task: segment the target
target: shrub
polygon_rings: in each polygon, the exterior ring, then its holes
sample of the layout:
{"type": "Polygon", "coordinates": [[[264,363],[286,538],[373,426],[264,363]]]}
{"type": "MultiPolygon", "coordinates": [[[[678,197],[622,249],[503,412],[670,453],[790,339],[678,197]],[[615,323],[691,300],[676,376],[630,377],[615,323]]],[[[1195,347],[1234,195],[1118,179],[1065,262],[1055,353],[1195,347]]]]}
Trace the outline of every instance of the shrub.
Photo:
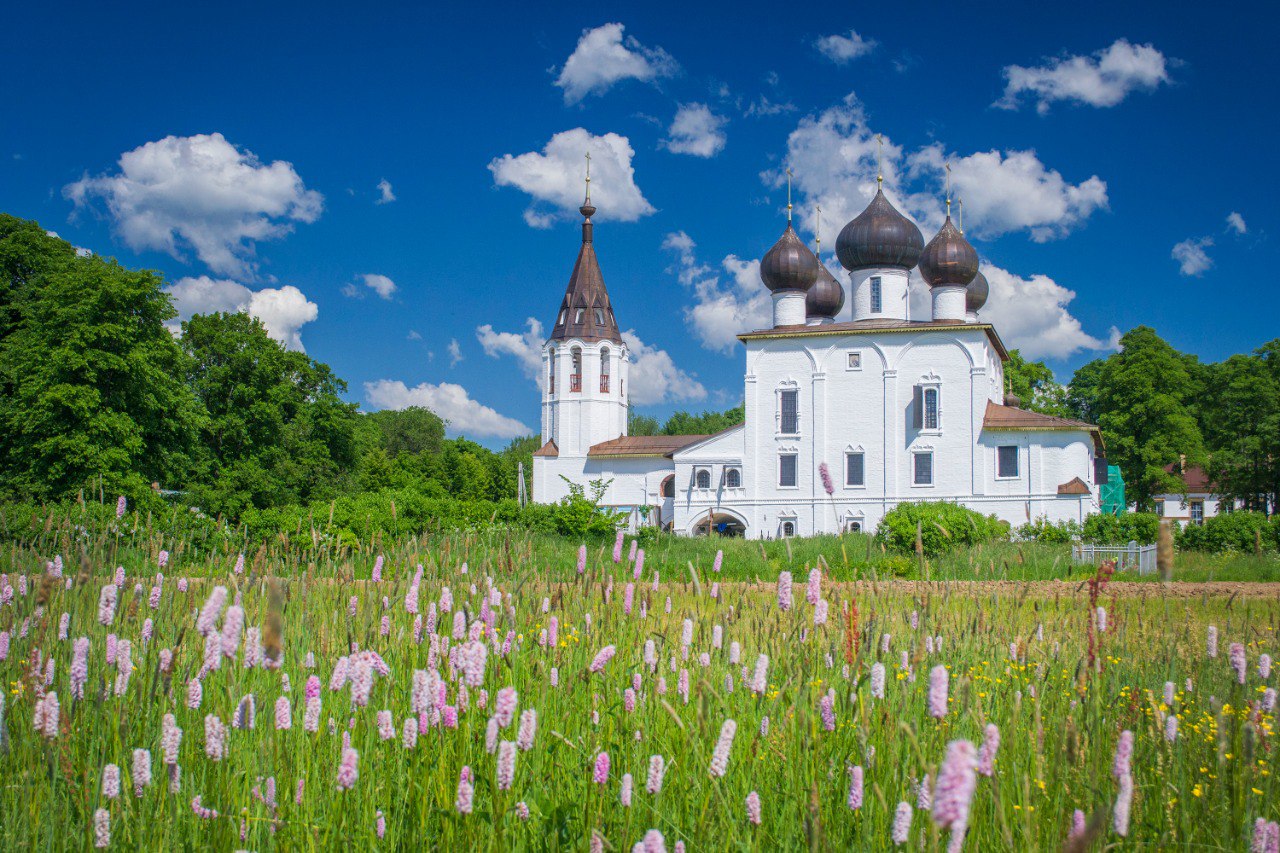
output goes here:
{"type": "Polygon", "coordinates": [[[914,552],[917,528],[919,522],[925,555],[935,557],[955,547],[1008,538],[1009,525],[993,516],[987,516],[957,504],[942,502],[902,503],[884,516],[875,535],[888,548],[903,553],[914,552]]]}
{"type": "Polygon", "coordinates": [[[1267,519],[1263,513],[1242,511],[1220,514],[1207,519],[1202,525],[1188,524],[1178,532],[1176,542],[1179,549],[1223,553],[1233,552],[1252,553],[1255,549],[1255,536],[1260,538],[1263,550],[1274,550],[1276,546],[1276,532],[1280,527],[1267,519]]]}
{"type": "Polygon", "coordinates": [[[1035,520],[1017,528],[1017,534],[1020,539],[1051,544],[1063,544],[1068,543],[1080,537],[1082,533],[1081,525],[1075,520],[1067,520],[1051,524],[1045,517],[1041,516],[1035,520]]]}
{"type": "Polygon", "coordinates": [[[1126,544],[1131,541],[1141,544],[1153,544],[1158,536],[1160,518],[1152,513],[1124,513],[1117,516],[1106,514],[1092,514],[1086,518],[1081,535],[1085,542],[1102,545],[1111,544],[1126,544]]]}

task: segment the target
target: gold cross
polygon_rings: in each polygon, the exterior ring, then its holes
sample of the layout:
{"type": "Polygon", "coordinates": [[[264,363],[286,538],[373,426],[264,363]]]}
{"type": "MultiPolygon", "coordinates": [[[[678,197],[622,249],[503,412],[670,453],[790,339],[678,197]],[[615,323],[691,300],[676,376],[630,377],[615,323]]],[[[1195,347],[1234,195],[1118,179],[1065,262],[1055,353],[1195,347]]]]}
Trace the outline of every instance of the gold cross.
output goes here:
{"type": "Polygon", "coordinates": [[[585,155],[586,163],[586,190],[585,201],[588,205],[590,202],[590,184],[591,180],[590,175],[590,167],[591,155],[588,150],[585,155]]]}
{"type": "Polygon", "coordinates": [[[877,183],[878,189],[882,184],[883,179],[882,170],[882,151],[883,143],[881,134],[877,133],[875,138],[877,143],[877,183]]]}

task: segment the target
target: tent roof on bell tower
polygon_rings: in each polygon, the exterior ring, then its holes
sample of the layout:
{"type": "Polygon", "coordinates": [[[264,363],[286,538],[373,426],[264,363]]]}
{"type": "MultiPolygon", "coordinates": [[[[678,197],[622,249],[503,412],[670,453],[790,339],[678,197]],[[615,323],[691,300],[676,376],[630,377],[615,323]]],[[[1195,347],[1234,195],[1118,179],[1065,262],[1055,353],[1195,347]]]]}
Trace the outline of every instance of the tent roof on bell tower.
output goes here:
{"type": "Polygon", "coordinates": [[[585,201],[579,210],[583,217],[582,230],[582,244],[576,261],[550,337],[551,341],[577,339],[586,342],[610,341],[622,345],[622,341],[593,245],[593,225],[591,218],[597,211],[590,198],[589,158],[585,201]]]}

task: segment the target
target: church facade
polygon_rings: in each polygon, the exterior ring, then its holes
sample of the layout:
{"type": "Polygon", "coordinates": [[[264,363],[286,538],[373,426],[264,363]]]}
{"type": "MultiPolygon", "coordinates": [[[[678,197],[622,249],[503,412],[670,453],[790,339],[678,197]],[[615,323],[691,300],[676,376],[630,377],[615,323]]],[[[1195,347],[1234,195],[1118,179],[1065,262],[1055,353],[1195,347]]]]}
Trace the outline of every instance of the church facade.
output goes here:
{"type": "Polygon", "coordinates": [[[589,491],[592,481],[607,485],[601,503],[627,513],[632,526],[653,525],[682,534],[718,533],[759,538],[875,529],[884,514],[905,501],[951,501],[1016,524],[1043,517],[1055,522],[1096,513],[1107,467],[1097,426],[1031,412],[1003,393],[1006,350],[994,327],[979,317],[988,293],[976,252],[948,216],[940,232],[926,245],[917,226],[896,210],[880,188],[866,210],[843,228],[837,241],[836,254],[849,276],[847,290],[797,235],[790,223],[761,262],[761,277],[773,298],[772,326],[739,334],[745,350],[744,423],[710,436],[628,436],[628,358],[595,252],[590,198],[583,206],[583,242],[551,334],[543,349],[541,448],[534,454],[532,499],[549,504],[569,494],[571,482],[589,491]],[[915,268],[932,291],[931,317],[910,318],[908,293],[915,268]]]}

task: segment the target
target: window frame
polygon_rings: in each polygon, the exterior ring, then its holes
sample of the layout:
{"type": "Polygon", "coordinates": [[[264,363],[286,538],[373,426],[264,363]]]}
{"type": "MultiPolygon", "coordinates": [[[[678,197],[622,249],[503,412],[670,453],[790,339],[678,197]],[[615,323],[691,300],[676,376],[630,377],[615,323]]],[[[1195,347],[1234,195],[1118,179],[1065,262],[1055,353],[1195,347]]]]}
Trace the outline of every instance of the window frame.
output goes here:
{"type": "Polygon", "coordinates": [[[912,472],[911,483],[913,488],[929,488],[935,485],[935,476],[934,453],[932,449],[912,451],[912,472]],[[921,457],[928,458],[928,482],[921,482],[919,478],[920,471],[919,467],[921,457]]]}
{"type": "Polygon", "coordinates": [[[865,452],[861,450],[849,450],[844,453],[845,458],[844,471],[844,484],[845,488],[866,488],[866,467],[865,452]],[[852,457],[859,457],[860,461],[859,470],[860,478],[860,482],[851,482],[849,465],[852,457]]]}
{"type": "Polygon", "coordinates": [[[1204,511],[1204,499],[1193,499],[1188,502],[1188,516],[1190,524],[1203,525],[1205,520],[1204,511]],[[1197,518],[1197,508],[1199,515],[1197,518]]]}
{"type": "Polygon", "coordinates": [[[799,454],[796,452],[789,451],[778,453],[777,478],[778,489],[798,489],[798,475],[799,471],[798,460],[799,454]],[[783,465],[786,458],[792,460],[791,483],[787,484],[783,482],[783,465]]]}
{"type": "Polygon", "coordinates": [[[778,389],[777,396],[777,420],[776,425],[777,435],[786,436],[797,436],[801,434],[799,387],[783,387],[778,389]],[[794,429],[789,431],[784,427],[788,426],[785,421],[784,401],[789,395],[794,399],[794,429]]]}
{"type": "Polygon", "coordinates": [[[699,467],[694,470],[693,483],[694,488],[700,490],[709,490],[711,487],[711,472],[709,468],[703,467],[699,467]],[[705,485],[701,482],[705,479],[705,485]]]}
{"type": "Polygon", "coordinates": [[[870,313],[877,314],[883,313],[883,291],[882,276],[878,276],[869,277],[869,307],[870,313]]]}
{"type": "Polygon", "coordinates": [[[737,489],[742,488],[742,473],[740,468],[736,466],[726,466],[723,473],[723,479],[726,489],[737,489]],[[730,482],[730,476],[736,477],[737,483],[730,482]]]}
{"type": "Polygon", "coordinates": [[[585,312],[585,308],[579,307],[574,310],[574,324],[578,325],[582,324],[585,312]]]}
{"type": "Polygon", "coordinates": [[[794,519],[782,519],[780,526],[780,534],[782,538],[794,538],[796,535],[796,524],[794,519]]]}
{"type": "Polygon", "coordinates": [[[995,476],[996,480],[1011,481],[1021,479],[1020,466],[1020,447],[1016,445],[1000,445],[996,447],[996,471],[995,476]],[[1009,450],[1013,450],[1013,474],[1004,473],[1004,459],[1003,452],[1009,450]]]}
{"type": "Polygon", "coordinates": [[[862,353],[860,350],[852,350],[846,352],[846,370],[851,371],[862,371],[862,361],[861,357],[862,353]]]}

